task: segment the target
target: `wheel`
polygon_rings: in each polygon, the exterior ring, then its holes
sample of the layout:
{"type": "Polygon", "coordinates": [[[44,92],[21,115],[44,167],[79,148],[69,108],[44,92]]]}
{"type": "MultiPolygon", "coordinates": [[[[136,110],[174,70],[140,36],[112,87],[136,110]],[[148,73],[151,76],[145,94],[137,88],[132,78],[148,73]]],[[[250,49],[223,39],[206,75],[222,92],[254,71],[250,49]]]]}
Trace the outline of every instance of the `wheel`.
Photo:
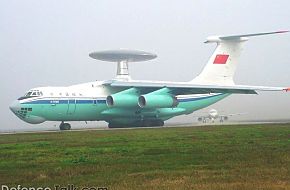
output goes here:
{"type": "Polygon", "coordinates": [[[114,128],[112,123],[108,123],[108,128],[114,128]]]}
{"type": "Polygon", "coordinates": [[[160,120],[156,122],[157,126],[164,126],[164,121],[160,120]]]}
{"type": "Polygon", "coordinates": [[[124,127],[120,124],[114,123],[108,123],[108,128],[121,128],[124,127]]]}
{"type": "Polygon", "coordinates": [[[141,125],[139,126],[144,127],[151,127],[152,126],[152,122],[148,121],[150,120],[145,120],[139,124],[141,125]]]}
{"type": "Polygon", "coordinates": [[[164,126],[164,121],[160,120],[146,120],[143,122],[143,126],[146,127],[151,127],[158,126],[156,127],[163,126],[164,126]]]}
{"type": "Polygon", "coordinates": [[[59,127],[61,131],[62,130],[70,130],[71,129],[71,125],[68,123],[66,123],[62,122],[59,127]]]}

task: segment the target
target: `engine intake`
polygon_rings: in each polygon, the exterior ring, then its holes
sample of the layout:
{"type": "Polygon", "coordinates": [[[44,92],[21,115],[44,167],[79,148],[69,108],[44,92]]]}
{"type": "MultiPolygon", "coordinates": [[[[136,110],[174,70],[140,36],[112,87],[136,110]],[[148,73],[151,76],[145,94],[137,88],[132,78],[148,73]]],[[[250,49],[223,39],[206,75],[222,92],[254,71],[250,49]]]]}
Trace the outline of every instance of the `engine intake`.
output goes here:
{"type": "Polygon", "coordinates": [[[112,107],[114,104],[114,100],[112,96],[107,96],[106,101],[107,106],[112,107]]]}

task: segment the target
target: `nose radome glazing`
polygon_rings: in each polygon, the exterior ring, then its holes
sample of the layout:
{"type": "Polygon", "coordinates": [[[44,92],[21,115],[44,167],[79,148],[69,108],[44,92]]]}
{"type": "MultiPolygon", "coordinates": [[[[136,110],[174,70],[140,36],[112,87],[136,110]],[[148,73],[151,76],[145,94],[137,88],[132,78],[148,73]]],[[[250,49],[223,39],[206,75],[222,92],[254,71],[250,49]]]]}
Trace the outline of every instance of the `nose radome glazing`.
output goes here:
{"type": "Polygon", "coordinates": [[[26,108],[21,108],[21,105],[19,101],[17,100],[13,102],[9,107],[10,109],[16,116],[24,121],[26,121],[27,112],[28,111],[24,109],[26,108]]]}
{"type": "Polygon", "coordinates": [[[20,104],[18,100],[14,100],[16,101],[13,101],[11,105],[9,106],[10,110],[14,113],[18,110],[20,110],[20,104]]]}
{"type": "Polygon", "coordinates": [[[9,107],[12,112],[19,118],[24,121],[31,124],[38,124],[43,122],[47,120],[46,119],[42,117],[35,115],[31,115],[32,108],[28,108],[22,107],[21,109],[21,105],[19,101],[17,100],[13,102],[12,103],[9,107]],[[29,115],[28,113],[29,111],[29,115]]]}

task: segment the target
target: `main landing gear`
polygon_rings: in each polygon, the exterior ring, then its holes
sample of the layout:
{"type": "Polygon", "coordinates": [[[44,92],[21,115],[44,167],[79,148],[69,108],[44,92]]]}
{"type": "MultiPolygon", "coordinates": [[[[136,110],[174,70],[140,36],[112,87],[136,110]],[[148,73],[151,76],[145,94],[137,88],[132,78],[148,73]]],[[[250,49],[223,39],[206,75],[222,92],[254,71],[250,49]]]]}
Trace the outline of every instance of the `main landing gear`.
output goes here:
{"type": "Polygon", "coordinates": [[[64,123],[63,120],[59,126],[60,130],[70,130],[71,129],[71,125],[68,123],[64,123]]]}
{"type": "Polygon", "coordinates": [[[143,120],[145,121],[141,121],[128,124],[124,124],[109,122],[108,127],[111,128],[125,128],[129,127],[127,128],[134,127],[159,127],[164,126],[164,121],[160,120],[143,120]]]}

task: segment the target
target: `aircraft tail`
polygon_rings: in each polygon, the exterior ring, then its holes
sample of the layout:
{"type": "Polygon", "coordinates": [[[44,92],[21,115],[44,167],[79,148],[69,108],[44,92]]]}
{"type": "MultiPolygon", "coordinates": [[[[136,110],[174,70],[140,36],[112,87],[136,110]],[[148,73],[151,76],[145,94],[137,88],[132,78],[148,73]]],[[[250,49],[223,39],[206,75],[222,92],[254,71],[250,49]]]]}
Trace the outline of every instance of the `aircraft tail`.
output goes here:
{"type": "Polygon", "coordinates": [[[210,58],[208,62],[200,74],[196,78],[191,81],[191,83],[202,84],[210,84],[229,85],[233,85],[234,83],[233,79],[237,65],[243,46],[244,42],[248,40],[248,37],[264,35],[282,33],[289,32],[287,31],[280,31],[276,32],[261,33],[251,34],[240,35],[222,36],[212,36],[208,37],[206,43],[217,43],[217,46],[213,54],[210,58]]]}

